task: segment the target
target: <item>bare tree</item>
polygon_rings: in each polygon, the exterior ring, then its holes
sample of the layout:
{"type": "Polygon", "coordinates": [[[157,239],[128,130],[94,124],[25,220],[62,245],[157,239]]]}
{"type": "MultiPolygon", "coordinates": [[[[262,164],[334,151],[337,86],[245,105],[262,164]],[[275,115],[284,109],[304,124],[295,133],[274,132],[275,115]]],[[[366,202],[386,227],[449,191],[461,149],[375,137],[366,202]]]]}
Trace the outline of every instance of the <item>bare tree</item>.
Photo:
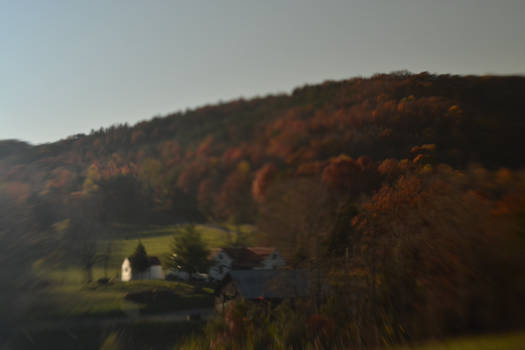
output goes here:
{"type": "Polygon", "coordinates": [[[102,253],[100,258],[103,264],[104,272],[104,277],[108,278],[108,274],[109,264],[111,260],[112,254],[113,254],[114,244],[112,240],[106,240],[105,243],[105,247],[102,253]]]}
{"type": "Polygon", "coordinates": [[[95,265],[105,259],[105,252],[101,253],[102,243],[106,237],[107,230],[103,218],[104,213],[101,212],[100,201],[100,197],[95,195],[88,195],[70,205],[69,224],[65,233],[65,238],[63,242],[63,248],[66,261],[78,263],[85,273],[87,282],[93,281],[93,270],[95,265]]]}

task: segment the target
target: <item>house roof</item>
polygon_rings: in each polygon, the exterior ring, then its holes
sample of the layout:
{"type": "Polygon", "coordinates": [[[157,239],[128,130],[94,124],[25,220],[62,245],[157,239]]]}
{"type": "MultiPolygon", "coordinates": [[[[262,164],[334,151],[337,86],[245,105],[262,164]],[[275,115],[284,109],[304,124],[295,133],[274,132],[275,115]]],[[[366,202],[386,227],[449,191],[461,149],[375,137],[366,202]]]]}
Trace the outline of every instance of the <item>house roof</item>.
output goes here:
{"type": "Polygon", "coordinates": [[[225,253],[233,260],[232,267],[234,269],[249,269],[257,266],[265,259],[274,252],[276,251],[276,248],[270,247],[240,247],[236,248],[228,247],[226,248],[220,248],[212,249],[210,257],[213,258],[221,251],[225,253]]]}
{"type": "Polygon", "coordinates": [[[307,296],[309,287],[306,271],[300,270],[240,270],[235,271],[231,271],[225,279],[224,283],[231,281],[237,286],[242,297],[249,299],[265,298],[270,299],[275,298],[280,299],[307,296]]]}

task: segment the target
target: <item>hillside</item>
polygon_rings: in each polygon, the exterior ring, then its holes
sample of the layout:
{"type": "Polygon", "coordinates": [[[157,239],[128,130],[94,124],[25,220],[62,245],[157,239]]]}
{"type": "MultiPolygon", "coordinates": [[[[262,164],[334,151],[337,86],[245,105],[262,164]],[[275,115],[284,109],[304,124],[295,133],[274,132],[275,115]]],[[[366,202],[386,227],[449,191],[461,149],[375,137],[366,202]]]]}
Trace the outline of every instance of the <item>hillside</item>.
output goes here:
{"type": "MultiPolygon", "coordinates": [[[[271,316],[264,305],[238,303],[230,311],[235,315],[255,315],[227,321],[217,318],[197,342],[205,350],[218,339],[245,349],[253,341],[271,349],[278,344],[294,344],[293,348],[306,348],[310,344],[325,344],[324,349],[347,343],[350,348],[377,348],[379,344],[393,344],[452,335],[521,328],[525,325],[524,281],[525,263],[525,122],[524,117],[525,77],[464,76],[397,73],[301,87],[289,94],[235,101],[155,118],[132,126],[120,125],[40,146],[13,140],[0,141],[0,273],[3,298],[13,301],[2,305],[2,313],[30,318],[54,310],[63,315],[74,314],[79,317],[119,313],[123,292],[102,287],[86,291],[86,284],[102,276],[117,277],[120,261],[142,240],[151,253],[166,261],[173,235],[180,233],[178,222],[204,223],[199,228],[208,246],[239,244],[268,244],[278,248],[291,268],[308,270],[313,281],[311,294],[298,309],[288,308],[286,301],[271,316]]],[[[14,320],[0,320],[0,330],[14,320]]]]}
{"type": "Polygon", "coordinates": [[[525,95],[525,77],[431,75],[427,73],[413,74],[401,73],[378,75],[366,79],[358,78],[297,88],[290,94],[234,101],[154,118],[131,126],[121,125],[95,131],[88,135],[76,135],[57,142],[33,146],[17,141],[0,141],[0,189],[18,203],[48,208],[39,225],[43,230],[68,216],[62,208],[92,193],[102,193],[98,203],[105,208],[105,220],[124,222],[144,221],[165,222],[214,220],[240,222],[254,222],[258,204],[272,178],[318,177],[343,155],[356,159],[363,156],[376,170],[385,159],[411,160],[420,154],[435,163],[446,163],[460,169],[472,163],[478,163],[490,169],[503,167],[518,168],[525,164],[525,153],[523,102],[525,95]]]}

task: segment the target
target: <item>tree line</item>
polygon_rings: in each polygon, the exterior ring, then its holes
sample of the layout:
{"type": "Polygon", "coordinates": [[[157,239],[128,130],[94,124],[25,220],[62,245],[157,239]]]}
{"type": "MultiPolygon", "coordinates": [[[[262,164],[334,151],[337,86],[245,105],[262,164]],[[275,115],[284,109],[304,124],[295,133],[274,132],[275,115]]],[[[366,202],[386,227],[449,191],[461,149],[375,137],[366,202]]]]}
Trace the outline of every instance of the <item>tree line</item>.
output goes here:
{"type": "MultiPolygon", "coordinates": [[[[247,100],[243,99],[155,118],[132,126],[120,125],[94,131],[88,135],[78,135],[53,143],[33,146],[13,141],[3,141],[0,145],[0,182],[4,191],[17,200],[28,203],[29,198],[60,208],[71,198],[82,198],[97,192],[102,194],[108,220],[123,222],[137,220],[166,222],[214,220],[240,222],[255,222],[257,215],[257,204],[270,177],[294,179],[322,174],[328,180],[330,169],[347,166],[343,158],[368,159],[369,167],[378,167],[386,159],[411,160],[416,147],[423,154],[420,159],[432,157],[432,161],[462,168],[472,163],[478,163],[490,169],[502,167],[517,169],[523,164],[522,115],[521,108],[525,79],[520,77],[462,76],[395,73],[301,87],[288,94],[247,100]]],[[[49,222],[56,222],[61,215],[61,208],[54,216],[49,222]]]]}

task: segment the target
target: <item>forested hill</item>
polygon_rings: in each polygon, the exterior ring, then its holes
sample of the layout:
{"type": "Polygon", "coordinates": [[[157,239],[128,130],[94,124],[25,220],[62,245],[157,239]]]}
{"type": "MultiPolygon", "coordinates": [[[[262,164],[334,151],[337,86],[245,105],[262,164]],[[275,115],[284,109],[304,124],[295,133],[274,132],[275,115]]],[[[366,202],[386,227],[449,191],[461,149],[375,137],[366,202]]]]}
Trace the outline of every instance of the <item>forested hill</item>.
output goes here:
{"type": "MultiPolygon", "coordinates": [[[[59,209],[98,193],[99,207],[104,208],[104,220],[125,222],[134,220],[163,221],[216,219],[249,222],[254,220],[258,206],[271,182],[294,178],[318,178],[326,182],[341,182],[340,176],[350,179],[364,178],[380,183],[390,168],[401,165],[446,163],[458,169],[476,162],[489,169],[506,168],[517,169],[525,164],[525,77],[465,76],[395,73],[301,87],[288,94],[234,101],[154,118],[131,126],[121,125],[95,131],[88,135],[79,134],[57,142],[34,146],[11,140],[0,142],[0,191],[18,203],[46,209],[39,223],[43,228],[60,220],[65,213],[59,209]]],[[[355,193],[377,188],[377,184],[360,182],[361,189],[355,189],[355,193]]]]}

